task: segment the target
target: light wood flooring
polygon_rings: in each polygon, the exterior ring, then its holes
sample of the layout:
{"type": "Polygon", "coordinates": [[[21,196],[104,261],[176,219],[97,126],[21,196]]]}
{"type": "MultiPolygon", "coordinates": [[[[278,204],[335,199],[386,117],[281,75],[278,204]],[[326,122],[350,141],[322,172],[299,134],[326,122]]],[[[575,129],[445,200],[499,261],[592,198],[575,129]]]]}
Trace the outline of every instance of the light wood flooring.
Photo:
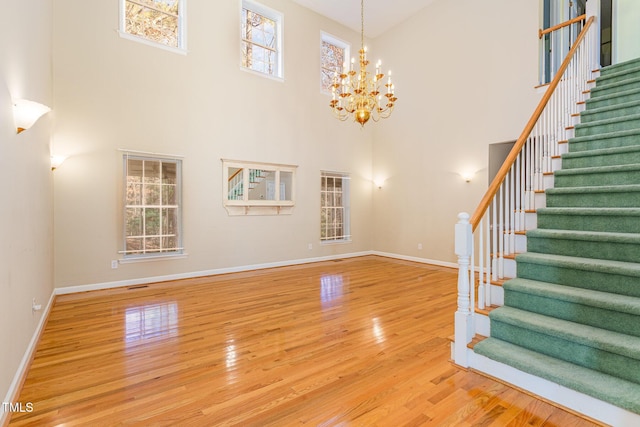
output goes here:
{"type": "Polygon", "coordinates": [[[456,270],[374,256],[365,257],[154,284],[143,286],[58,296],[55,302],[18,401],[33,404],[33,413],[14,413],[10,425],[49,426],[157,425],[202,426],[424,426],[591,426],[595,424],[479,374],[459,369],[449,361],[456,297],[456,270]]]}

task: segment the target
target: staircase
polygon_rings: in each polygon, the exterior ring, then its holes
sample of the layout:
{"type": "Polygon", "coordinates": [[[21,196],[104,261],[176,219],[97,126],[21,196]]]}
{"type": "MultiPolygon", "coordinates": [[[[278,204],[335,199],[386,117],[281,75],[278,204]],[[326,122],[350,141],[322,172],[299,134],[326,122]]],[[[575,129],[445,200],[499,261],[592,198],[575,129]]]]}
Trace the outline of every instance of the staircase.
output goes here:
{"type": "Polygon", "coordinates": [[[527,231],[527,252],[516,256],[517,277],[504,283],[504,305],[490,312],[490,337],[474,345],[474,353],[640,415],[640,59],[604,68],[575,128],[575,136],[569,140],[569,152],[562,155],[562,169],[554,172],[554,188],[546,189],[546,207],[537,210],[537,229],[527,231]]]}

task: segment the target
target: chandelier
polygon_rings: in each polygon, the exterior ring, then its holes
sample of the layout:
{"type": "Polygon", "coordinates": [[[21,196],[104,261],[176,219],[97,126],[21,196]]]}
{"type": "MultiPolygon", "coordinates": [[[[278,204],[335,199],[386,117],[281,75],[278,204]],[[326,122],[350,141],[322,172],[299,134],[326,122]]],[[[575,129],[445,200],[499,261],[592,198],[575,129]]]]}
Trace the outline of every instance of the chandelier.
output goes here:
{"type": "Polygon", "coordinates": [[[336,71],[332,85],[332,100],[329,104],[336,118],[343,121],[351,117],[363,127],[370,118],[376,122],[381,118],[387,118],[391,115],[396,99],[394,92],[394,86],[391,80],[391,70],[384,85],[387,93],[381,94],[381,85],[385,75],[381,73],[381,61],[377,62],[374,75],[367,71],[368,62],[367,58],[367,51],[364,45],[364,0],[361,0],[361,48],[359,52],[359,71],[354,70],[354,62],[353,58],[349,69],[345,63],[341,72],[336,71]]]}

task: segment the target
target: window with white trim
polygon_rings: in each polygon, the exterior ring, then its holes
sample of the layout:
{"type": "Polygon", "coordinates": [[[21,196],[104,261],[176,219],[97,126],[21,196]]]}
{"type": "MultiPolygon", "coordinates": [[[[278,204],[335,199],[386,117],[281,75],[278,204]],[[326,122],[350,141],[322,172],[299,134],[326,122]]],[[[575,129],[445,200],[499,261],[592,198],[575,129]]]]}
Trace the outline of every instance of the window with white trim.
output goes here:
{"type": "Polygon", "coordinates": [[[351,240],[350,229],[350,178],[348,174],[322,171],[321,174],[321,229],[320,238],[321,242],[339,242],[351,240]]]}
{"type": "Polygon", "coordinates": [[[124,247],[122,252],[125,258],[156,256],[179,255],[183,253],[182,243],[181,208],[181,160],[177,159],[149,157],[129,154],[124,154],[124,179],[125,186],[124,205],[124,247]]]}
{"type": "Polygon", "coordinates": [[[281,13],[250,0],[243,0],[241,16],[241,37],[242,67],[266,75],[279,78],[283,78],[282,55],[282,35],[283,17],[281,13]]]}
{"type": "Polygon", "coordinates": [[[329,34],[321,32],[321,54],[320,59],[321,67],[320,71],[321,83],[321,91],[331,93],[331,86],[333,83],[336,75],[340,75],[343,71],[345,65],[348,60],[350,53],[350,45],[329,34]]]}
{"type": "Polygon", "coordinates": [[[157,45],[161,47],[173,48],[182,50],[186,49],[186,21],[185,16],[186,0],[120,0],[120,35],[134,40],[157,45]]]}
{"type": "Polygon", "coordinates": [[[230,215],[264,215],[291,214],[295,203],[295,179],[297,166],[271,163],[238,161],[234,160],[222,159],[223,165],[222,193],[224,206],[230,215]]]}

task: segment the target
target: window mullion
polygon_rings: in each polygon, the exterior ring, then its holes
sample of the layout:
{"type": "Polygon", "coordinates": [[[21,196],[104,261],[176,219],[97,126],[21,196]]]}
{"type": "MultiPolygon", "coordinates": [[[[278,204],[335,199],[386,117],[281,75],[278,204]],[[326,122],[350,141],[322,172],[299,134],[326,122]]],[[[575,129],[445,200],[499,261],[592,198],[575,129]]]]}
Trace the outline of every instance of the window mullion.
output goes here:
{"type": "Polygon", "coordinates": [[[127,3],[131,3],[142,7],[148,9],[173,17],[178,18],[179,20],[180,16],[178,14],[174,14],[148,4],[144,3],[134,0],[126,0],[127,3]]]}
{"type": "Polygon", "coordinates": [[[270,51],[274,53],[277,53],[277,49],[249,40],[245,38],[243,38],[243,41],[251,45],[259,47],[270,51]]]}

